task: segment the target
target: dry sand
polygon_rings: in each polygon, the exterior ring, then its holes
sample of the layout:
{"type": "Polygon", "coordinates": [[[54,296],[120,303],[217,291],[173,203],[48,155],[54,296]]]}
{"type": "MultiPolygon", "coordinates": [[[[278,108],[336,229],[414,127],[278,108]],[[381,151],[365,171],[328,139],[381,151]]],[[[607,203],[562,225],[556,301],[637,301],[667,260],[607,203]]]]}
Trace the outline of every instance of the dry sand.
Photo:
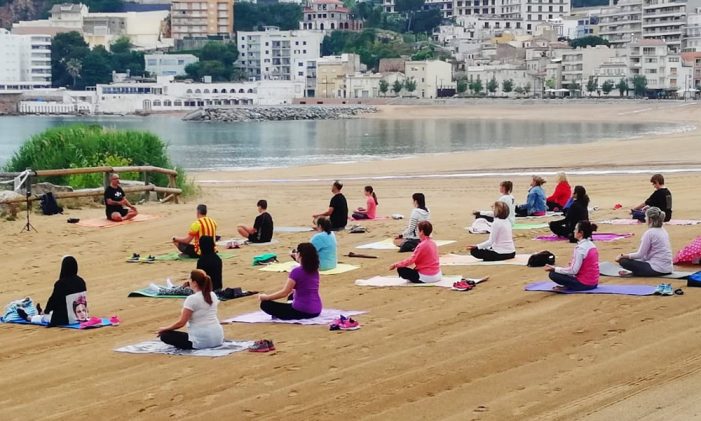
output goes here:
{"type": "MultiPolygon", "coordinates": [[[[400,419],[503,420],[508,419],[685,420],[701,416],[697,393],[701,380],[699,291],[686,287],[684,297],[568,296],[522,291],[525,284],[547,278],[543,269],[508,266],[443,268],[445,273],[473,277],[490,276],[490,280],[467,294],[439,288],[378,289],[355,287],[353,280],[388,273],[387,267],[401,256],[391,251],[373,251],[378,260],[340,260],[361,265],[361,270],[322,278],[321,295],[327,307],[370,311],[359,318],[363,329],[353,332],[329,332],[326,327],[259,324],[225,325],[226,337],[240,339],[273,338],[279,350],[270,354],[239,353],[216,359],[114,353],[113,348],[153,338],[156,329],[177,319],[183,301],[127,298],[128,292],[154,281],[184,277],[195,263],[128,264],[123,261],[133,252],[145,254],[171,251],[170,236],[183,234],[194,217],[195,203],[207,202],[223,236],[234,236],[236,223],[253,221],[256,199],[266,197],[277,226],[309,224],[312,213],[324,209],[330,196],[328,180],[356,175],[443,175],[488,170],[498,173],[583,168],[606,170],[632,166],[644,169],[696,166],[701,156],[697,130],[671,136],[581,145],[423,156],[412,159],[259,171],[196,174],[198,180],[219,180],[202,184],[202,196],[180,205],[146,204],[140,211],[160,215],[161,219],[106,229],[84,228],[64,223],[68,216],[87,218],[101,216],[102,209],[69,210],[65,216],[31,216],[38,233],[18,233],[24,221],[2,222],[0,229],[6,240],[2,249],[4,274],[0,297],[2,303],[28,295],[45,303],[65,253],[76,256],[89,290],[91,314],[105,316],[120,314],[122,326],[83,332],[2,324],[0,418],[83,419],[400,419]],[[247,180],[292,179],[285,183],[247,180]]],[[[505,177],[373,179],[382,214],[409,213],[411,192],[426,192],[437,238],[458,240],[440,252],[457,252],[485,238],[465,233],[472,209],[485,208],[498,196],[497,185],[505,177]]],[[[386,107],[376,118],[493,118],[614,121],[660,121],[698,124],[701,111],[696,103],[663,103],[580,104],[564,103],[517,105],[504,104],[455,107],[386,107]]],[[[649,173],[633,175],[572,175],[570,183],[586,185],[595,207],[594,220],[623,217],[625,212],[610,210],[616,202],[631,207],[650,194],[649,173]]],[[[249,264],[261,248],[245,247],[224,263],[224,285],[271,292],[285,281],[285,275],[258,271],[249,264]]],[[[667,174],[667,184],[674,194],[674,217],[701,219],[698,203],[701,174],[688,172],[667,174]]],[[[385,238],[401,230],[406,221],[368,221],[368,234],[339,234],[339,253],[346,254],[359,244],[385,238]]],[[[559,264],[566,264],[572,251],[568,243],[539,243],[530,238],[545,231],[516,231],[518,252],[528,253],[548,248],[556,254],[559,264]]],[[[602,231],[635,232],[633,238],[599,245],[602,261],[636,248],[644,227],[603,226],[602,231]]],[[[218,315],[225,318],[258,309],[255,296],[221,303],[218,315]]],[[[668,227],[675,251],[699,234],[699,227],[668,227]]],[[[278,234],[279,243],[268,249],[282,256],[309,234],[278,234]]],[[[361,190],[368,180],[347,180],[344,190],[351,206],[362,205],[361,190]]],[[[517,200],[524,200],[529,177],[513,176],[517,200]]],[[[658,284],[655,279],[620,280],[602,277],[603,282],[658,284]]]]}

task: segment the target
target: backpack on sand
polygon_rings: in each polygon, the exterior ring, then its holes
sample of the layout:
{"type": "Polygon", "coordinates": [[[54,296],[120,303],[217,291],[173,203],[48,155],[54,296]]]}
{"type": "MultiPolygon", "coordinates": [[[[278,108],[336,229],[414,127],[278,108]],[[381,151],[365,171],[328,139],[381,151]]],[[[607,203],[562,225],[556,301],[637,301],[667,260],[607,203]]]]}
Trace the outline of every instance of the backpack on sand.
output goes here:
{"type": "Polygon", "coordinates": [[[555,255],[549,251],[545,250],[532,255],[529,258],[527,264],[528,267],[543,267],[546,265],[555,265],[555,255]]]}
{"type": "Polygon", "coordinates": [[[63,212],[63,208],[59,206],[52,192],[47,192],[41,196],[40,202],[40,206],[44,215],[51,215],[58,214],[63,212]]]}

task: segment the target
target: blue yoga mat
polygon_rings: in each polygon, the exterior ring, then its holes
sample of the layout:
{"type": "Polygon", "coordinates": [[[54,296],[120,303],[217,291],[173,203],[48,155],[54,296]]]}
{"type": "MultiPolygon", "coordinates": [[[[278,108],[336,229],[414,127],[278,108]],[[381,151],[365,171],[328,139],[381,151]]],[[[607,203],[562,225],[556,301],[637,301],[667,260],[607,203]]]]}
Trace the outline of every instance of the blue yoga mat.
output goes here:
{"type": "MultiPolygon", "coordinates": [[[[71,324],[67,325],[55,326],[57,327],[69,329],[75,329],[84,330],[102,327],[105,326],[111,326],[112,324],[108,318],[102,318],[101,321],[102,321],[101,325],[92,326],[91,328],[81,329],[79,323],[71,324]]],[[[21,324],[26,325],[39,326],[44,327],[49,325],[47,324],[35,324],[25,321],[16,321],[6,322],[0,317],[0,323],[15,324],[21,324]]]]}
{"type": "Polygon", "coordinates": [[[599,284],[597,288],[585,291],[561,290],[553,290],[552,288],[558,285],[553,282],[547,281],[528,284],[525,288],[526,291],[542,291],[569,294],[611,294],[624,295],[641,296],[654,295],[657,286],[645,285],[626,285],[604,284],[599,284]]]}

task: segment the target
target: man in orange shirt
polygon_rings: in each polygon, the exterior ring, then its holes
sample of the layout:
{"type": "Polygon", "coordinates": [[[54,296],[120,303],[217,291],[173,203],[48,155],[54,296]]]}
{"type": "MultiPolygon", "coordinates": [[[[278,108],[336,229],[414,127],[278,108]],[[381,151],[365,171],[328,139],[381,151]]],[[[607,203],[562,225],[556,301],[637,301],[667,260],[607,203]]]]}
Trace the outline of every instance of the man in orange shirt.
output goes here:
{"type": "Polygon", "coordinates": [[[207,206],[200,203],[197,207],[197,220],[192,223],[189,229],[188,234],[184,237],[172,237],[173,243],[183,255],[194,258],[198,258],[200,254],[200,248],[199,241],[202,236],[209,236],[216,240],[216,232],[217,224],[213,219],[207,216],[207,206]]]}

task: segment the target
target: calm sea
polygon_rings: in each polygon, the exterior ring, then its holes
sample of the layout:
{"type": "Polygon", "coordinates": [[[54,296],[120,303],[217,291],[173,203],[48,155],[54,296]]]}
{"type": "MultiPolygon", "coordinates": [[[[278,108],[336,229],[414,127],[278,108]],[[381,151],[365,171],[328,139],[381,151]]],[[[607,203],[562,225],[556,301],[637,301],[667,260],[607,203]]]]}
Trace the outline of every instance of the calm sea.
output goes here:
{"type": "Polygon", "coordinates": [[[90,118],[23,116],[21,117],[0,117],[0,164],[4,164],[25,139],[50,127],[80,123],[100,124],[112,128],[146,130],[157,134],[169,144],[169,154],[175,164],[189,169],[218,170],[232,170],[256,167],[279,167],[400,157],[423,153],[437,153],[543,145],[583,143],[610,138],[634,138],[644,135],[668,133],[690,129],[676,124],[626,123],[591,123],[468,119],[406,120],[355,119],[349,120],[216,123],[185,122],[174,116],[122,117],[100,117],[90,118]]]}

